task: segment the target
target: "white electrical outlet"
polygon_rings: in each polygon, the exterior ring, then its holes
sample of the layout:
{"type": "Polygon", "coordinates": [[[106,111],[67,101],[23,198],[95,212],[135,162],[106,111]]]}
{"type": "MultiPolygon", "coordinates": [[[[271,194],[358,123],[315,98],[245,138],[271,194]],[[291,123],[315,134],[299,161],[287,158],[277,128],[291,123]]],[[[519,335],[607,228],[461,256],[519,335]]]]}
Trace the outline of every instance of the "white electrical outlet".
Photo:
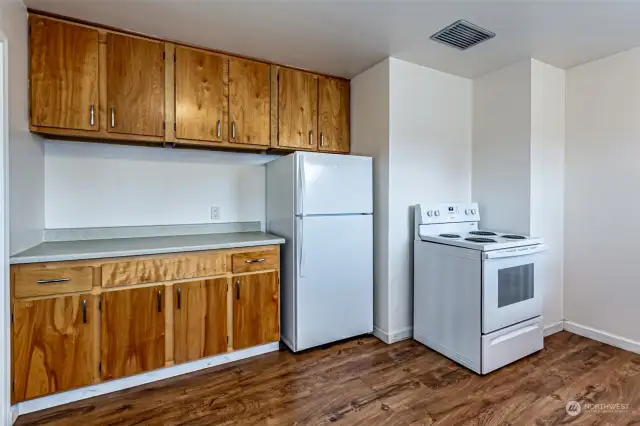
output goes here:
{"type": "Polygon", "coordinates": [[[212,206],[211,209],[211,219],[213,220],[217,220],[221,219],[221,208],[218,206],[212,206]]]}

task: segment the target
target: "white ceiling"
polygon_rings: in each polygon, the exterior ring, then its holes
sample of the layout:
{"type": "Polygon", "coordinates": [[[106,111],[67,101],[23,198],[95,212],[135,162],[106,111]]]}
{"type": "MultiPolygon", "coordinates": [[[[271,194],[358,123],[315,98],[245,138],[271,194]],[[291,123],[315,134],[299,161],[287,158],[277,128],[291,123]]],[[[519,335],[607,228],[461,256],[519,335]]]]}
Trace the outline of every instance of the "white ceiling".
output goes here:
{"type": "Polygon", "coordinates": [[[24,0],[28,7],[94,22],[236,53],[335,75],[351,78],[388,56],[392,56],[465,77],[474,77],[530,57],[561,68],[567,68],[640,45],[640,1],[619,1],[615,0],[585,1],[541,0],[537,1],[515,0],[490,1],[482,0],[399,1],[387,0],[217,0],[24,0]],[[495,38],[464,52],[455,50],[429,40],[430,35],[458,19],[465,19],[497,33],[495,38]]]}

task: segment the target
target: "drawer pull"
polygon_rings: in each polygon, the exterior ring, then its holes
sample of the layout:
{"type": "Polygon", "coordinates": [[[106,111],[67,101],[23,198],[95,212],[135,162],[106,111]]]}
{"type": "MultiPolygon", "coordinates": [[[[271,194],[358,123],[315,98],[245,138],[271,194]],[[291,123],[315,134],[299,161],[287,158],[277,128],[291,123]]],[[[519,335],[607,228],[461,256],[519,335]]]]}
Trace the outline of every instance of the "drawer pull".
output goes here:
{"type": "Polygon", "coordinates": [[[160,289],[157,293],[157,307],[158,313],[161,313],[162,311],[162,292],[160,289]]]}
{"type": "Polygon", "coordinates": [[[251,259],[246,261],[246,263],[250,264],[253,263],[260,263],[265,262],[265,260],[264,258],[261,258],[257,259],[251,259]]]}
{"type": "Polygon", "coordinates": [[[86,324],[87,322],[87,303],[86,299],[82,301],[82,310],[83,320],[83,324],[86,324]]]}
{"type": "Polygon", "coordinates": [[[236,286],[236,297],[238,301],[240,298],[240,282],[239,280],[235,282],[236,286]]]}
{"type": "Polygon", "coordinates": [[[181,308],[181,290],[179,287],[177,290],[177,309],[180,310],[181,308]]]}
{"type": "Polygon", "coordinates": [[[71,281],[71,278],[55,278],[57,279],[42,280],[38,280],[37,283],[40,284],[48,284],[66,282],[71,281]]]}

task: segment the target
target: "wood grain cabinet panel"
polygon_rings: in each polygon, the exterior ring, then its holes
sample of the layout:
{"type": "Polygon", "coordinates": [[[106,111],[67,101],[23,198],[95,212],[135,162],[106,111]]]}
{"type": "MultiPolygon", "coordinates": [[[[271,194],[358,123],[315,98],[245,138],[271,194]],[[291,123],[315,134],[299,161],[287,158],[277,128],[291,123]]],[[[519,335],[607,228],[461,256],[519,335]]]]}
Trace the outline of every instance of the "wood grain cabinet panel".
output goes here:
{"type": "Polygon", "coordinates": [[[85,294],[30,301],[18,301],[14,302],[13,357],[14,402],[17,402],[91,384],[98,367],[94,360],[93,352],[95,337],[93,324],[96,319],[94,296],[85,294]]]}
{"type": "Polygon", "coordinates": [[[111,291],[102,294],[101,309],[101,351],[102,367],[101,376],[102,380],[114,379],[160,368],[165,366],[165,331],[164,286],[156,286],[125,290],[111,291]]]}
{"type": "Polygon", "coordinates": [[[91,266],[71,266],[61,267],[54,264],[45,264],[40,267],[33,267],[25,266],[16,268],[14,276],[14,297],[19,298],[33,297],[86,291],[91,291],[93,284],[93,276],[94,268],[91,266]]]}
{"type": "Polygon", "coordinates": [[[97,30],[36,16],[30,16],[30,55],[31,125],[82,130],[97,131],[99,127],[98,112],[99,102],[98,77],[99,35],[97,30]]]}
{"type": "Polygon", "coordinates": [[[108,118],[108,132],[150,136],[164,136],[164,96],[165,92],[164,59],[164,43],[140,38],[112,33],[107,33],[107,40],[107,110],[108,118]]]}
{"type": "Polygon", "coordinates": [[[278,268],[279,258],[277,249],[267,249],[263,250],[232,254],[232,273],[241,273],[273,269],[278,268]]]}
{"type": "Polygon", "coordinates": [[[234,349],[241,349],[279,340],[278,272],[267,272],[257,274],[234,277],[233,289],[235,293],[233,299],[233,331],[234,335],[233,344],[234,349]]]}
{"type": "Polygon", "coordinates": [[[270,142],[270,68],[267,64],[246,60],[231,58],[229,62],[229,141],[237,143],[269,146],[270,142]]]}
{"type": "Polygon", "coordinates": [[[195,360],[225,352],[227,348],[227,278],[220,278],[178,284],[174,285],[174,355],[176,364],[195,360]]]}
{"type": "Polygon", "coordinates": [[[317,150],[317,129],[318,77],[308,73],[286,68],[279,68],[278,95],[278,146],[283,147],[310,150],[317,150]]]}
{"type": "Polygon", "coordinates": [[[206,252],[190,253],[163,257],[142,258],[125,261],[105,263],[102,266],[102,287],[112,287],[159,282],[203,277],[222,274],[227,271],[227,257],[224,253],[206,252]]]}
{"type": "Polygon", "coordinates": [[[226,103],[224,73],[226,58],[217,54],[185,47],[177,46],[175,50],[176,57],[175,70],[176,137],[180,139],[187,139],[220,142],[225,140],[225,129],[224,118],[226,111],[226,103]]]}
{"type": "Polygon", "coordinates": [[[349,101],[350,89],[349,82],[336,79],[321,77],[319,80],[319,127],[320,137],[318,150],[326,152],[350,153],[349,127],[349,101]]]}

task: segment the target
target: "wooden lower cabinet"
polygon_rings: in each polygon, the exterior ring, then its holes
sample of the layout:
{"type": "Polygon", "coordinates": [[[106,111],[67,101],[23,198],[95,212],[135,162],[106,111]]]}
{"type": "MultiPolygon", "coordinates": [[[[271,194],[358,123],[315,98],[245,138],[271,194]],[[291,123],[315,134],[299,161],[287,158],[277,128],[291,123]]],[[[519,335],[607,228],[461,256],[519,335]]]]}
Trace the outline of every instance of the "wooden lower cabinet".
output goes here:
{"type": "Polygon", "coordinates": [[[274,245],[243,248],[129,257],[11,265],[12,313],[12,399],[14,403],[209,357],[279,340],[279,247],[274,245]]]}
{"type": "Polygon", "coordinates": [[[233,330],[234,335],[233,344],[234,349],[241,349],[279,340],[279,331],[278,274],[276,271],[234,277],[233,330]]]}
{"type": "Polygon", "coordinates": [[[155,286],[124,290],[109,291],[102,294],[101,309],[102,314],[101,335],[101,380],[114,379],[160,368],[165,366],[165,329],[164,286],[155,286]]]}
{"type": "Polygon", "coordinates": [[[95,362],[94,351],[95,338],[93,325],[97,318],[95,307],[95,297],[90,294],[83,294],[38,300],[24,301],[19,300],[14,303],[13,352],[13,400],[16,402],[92,384],[98,367],[95,362]]]}
{"type": "Polygon", "coordinates": [[[228,278],[217,278],[177,284],[174,287],[174,356],[176,364],[195,360],[225,352],[228,346],[227,311],[228,278]]]}

